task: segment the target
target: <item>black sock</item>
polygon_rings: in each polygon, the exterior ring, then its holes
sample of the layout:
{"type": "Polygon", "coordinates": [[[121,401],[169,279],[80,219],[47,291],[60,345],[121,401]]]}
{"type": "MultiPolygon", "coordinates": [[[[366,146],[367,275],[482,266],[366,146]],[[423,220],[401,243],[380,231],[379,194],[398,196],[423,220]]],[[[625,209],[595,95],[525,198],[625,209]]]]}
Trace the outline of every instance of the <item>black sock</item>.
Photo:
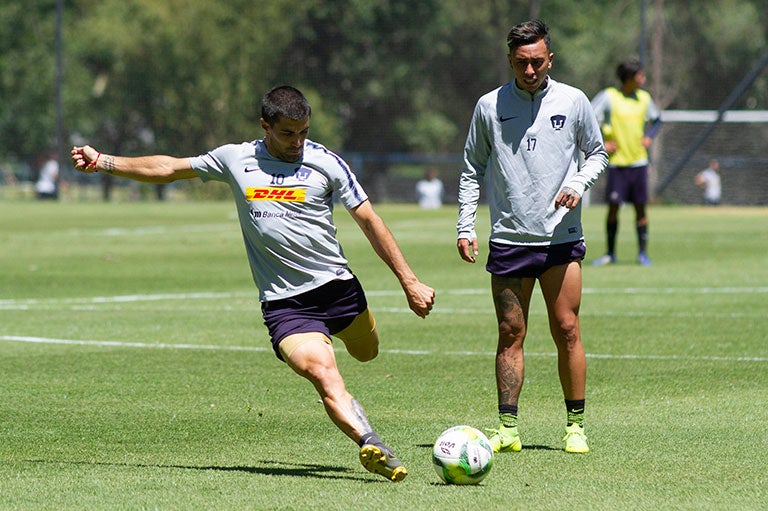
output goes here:
{"type": "Polygon", "coordinates": [[[615,256],[615,248],[617,236],[618,226],[618,222],[606,222],[607,238],[607,243],[608,253],[615,256]]]}
{"type": "Polygon", "coordinates": [[[575,400],[567,400],[566,398],[565,403],[568,417],[567,424],[569,426],[575,423],[583,427],[584,419],[585,399],[575,400]]]}
{"type": "Polygon", "coordinates": [[[636,227],[638,240],[639,252],[646,252],[647,248],[648,236],[648,225],[646,224],[644,225],[637,225],[636,227]]]}
{"type": "Polygon", "coordinates": [[[499,405],[498,408],[499,414],[505,414],[518,415],[518,406],[516,405],[499,405]]]}
{"type": "Polygon", "coordinates": [[[518,420],[518,405],[499,405],[499,415],[500,421],[504,427],[516,427],[518,420]]]}

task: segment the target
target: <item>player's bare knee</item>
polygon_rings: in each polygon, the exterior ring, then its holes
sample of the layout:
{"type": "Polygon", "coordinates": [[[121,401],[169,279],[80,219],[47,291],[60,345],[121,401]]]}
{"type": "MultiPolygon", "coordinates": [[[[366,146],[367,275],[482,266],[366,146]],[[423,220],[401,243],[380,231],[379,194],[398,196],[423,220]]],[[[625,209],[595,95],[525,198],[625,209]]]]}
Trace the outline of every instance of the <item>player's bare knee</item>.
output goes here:
{"type": "MultiPolygon", "coordinates": [[[[332,387],[340,378],[337,369],[328,367],[325,365],[314,364],[307,369],[306,374],[306,378],[310,380],[318,389],[323,389],[332,387]]],[[[328,394],[324,392],[323,394],[328,394]]]]}
{"type": "Polygon", "coordinates": [[[567,348],[579,344],[581,339],[578,321],[562,321],[554,327],[553,336],[558,343],[567,348]]]}
{"type": "Polygon", "coordinates": [[[498,335],[499,345],[510,346],[522,343],[526,335],[526,328],[524,323],[517,323],[513,324],[508,322],[501,322],[498,326],[498,335]]]}

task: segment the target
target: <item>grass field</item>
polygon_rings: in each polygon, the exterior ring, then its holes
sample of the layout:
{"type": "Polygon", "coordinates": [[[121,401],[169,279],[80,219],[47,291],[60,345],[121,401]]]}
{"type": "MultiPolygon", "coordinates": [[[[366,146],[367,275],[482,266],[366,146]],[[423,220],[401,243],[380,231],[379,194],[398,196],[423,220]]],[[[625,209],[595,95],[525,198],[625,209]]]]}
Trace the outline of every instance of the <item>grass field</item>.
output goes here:
{"type": "MultiPolygon", "coordinates": [[[[637,267],[631,210],[622,211],[619,264],[599,269],[585,265],[582,329],[589,360],[587,427],[592,453],[567,456],[560,448],[565,415],[544,309],[538,292],[532,308],[521,410],[523,452],[497,455],[492,473],[477,487],[451,487],[440,483],[430,464],[431,445],[442,429],[464,423],[483,428],[497,425],[493,365],[495,327],[484,266],[461,263],[455,249],[455,208],[425,213],[411,206],[377,205],[419,276],[438,290],[437,306],[424,321],[409,312],[396,282],[343,210],[335,215],[346,254],[367,290],[382,335],[382,352],[376,361],[362,365],[339,351],[339,364],[352,393],[361,401],[382,438],[394,448],[411,473],[403,483],[391,484],[360,467],[356,447],[328,421],[313,389],[272,356],[230,203],[48,203],[12,201],[0,205],[0,509],[325,509],[429,510],[433,509],[768,510],[768,209],[651,207],[651,268],[637,267]]],[[[603,207],[584,209],[589,260],[603,251],[603,207]]],[[[481,211],[479,231],[487,236],[487,214],[481,211]]]]}

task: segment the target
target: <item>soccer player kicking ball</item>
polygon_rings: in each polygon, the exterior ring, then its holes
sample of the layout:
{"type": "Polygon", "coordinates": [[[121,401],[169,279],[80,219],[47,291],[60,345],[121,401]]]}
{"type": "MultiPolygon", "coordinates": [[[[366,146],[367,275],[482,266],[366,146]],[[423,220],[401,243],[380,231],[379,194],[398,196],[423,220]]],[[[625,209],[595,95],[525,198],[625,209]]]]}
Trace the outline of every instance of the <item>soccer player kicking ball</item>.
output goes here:
{"type": "Polygon", "coordinates": [[[367,237],[377,255],[387,264],[400,282],[411,310],[419,317],[426,317],[434,304],[434,289],[419,281],[409,266],[389,229],[375,211],[346,162],[323,146],[307,139],[310,124],[311,108],[305,96],[294,87],[282,86],[268,91],[262,98],[261,123],[266,135],[262,140],[225,145],[199,156],[183,158],[160,155],[130,158],[102,154],[90,146],[76,147],[71,151],[74,167],[81,172],[101,172],[145,182],[165,183],[198,177],[205,181],[222,181],[231,185],[253,278],[258,288],[263,317],[269,332],[275,354],[298,374],[311,382],[322,399],[326,412],[339,429],[359,445],[359,459],[367,470],[396,482],[404,479],[408,472],[389,447],[382,442],[359,402],[347,391],[335,359],[331,336],[341,339],[350,355],[362,362],[373,360],[378,354],[379,339],[374,318],[368,307],[364,291],[349,267],[336,236],[332,216],[332,197],[337,196],[367,237]]]}

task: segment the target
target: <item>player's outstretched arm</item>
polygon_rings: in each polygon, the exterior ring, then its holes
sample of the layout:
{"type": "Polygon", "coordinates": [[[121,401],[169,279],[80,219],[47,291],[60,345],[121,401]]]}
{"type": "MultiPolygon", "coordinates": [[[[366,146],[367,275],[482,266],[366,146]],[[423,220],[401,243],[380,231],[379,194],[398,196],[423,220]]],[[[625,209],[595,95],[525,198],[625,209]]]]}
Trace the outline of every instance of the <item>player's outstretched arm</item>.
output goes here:
{"type": "Polygon", "coordinates": [[[391,269],[402,286],[409,304],[410,309],[420,317],[425,318],[433,307],[435,295],[434,289],[420,281],[412,271],[391,232],[384,222],[374,210],[371,203],[367,200],[349,212],[366,236],[377,254],[391,269]]]}
{"type": "Polygon", "coordinates": [[[159,155],[136,157],[125,157],[103,154],[90,146],[86,145],[81,147],[74,147],[71,151],[71,159],[76,170],[86,173],[101,172],[140,181],[154,183],[168,183],[182,179],[190,179],[197,176],[190,164],[189,158],[179,158],[163,155],[159,155]]]}

